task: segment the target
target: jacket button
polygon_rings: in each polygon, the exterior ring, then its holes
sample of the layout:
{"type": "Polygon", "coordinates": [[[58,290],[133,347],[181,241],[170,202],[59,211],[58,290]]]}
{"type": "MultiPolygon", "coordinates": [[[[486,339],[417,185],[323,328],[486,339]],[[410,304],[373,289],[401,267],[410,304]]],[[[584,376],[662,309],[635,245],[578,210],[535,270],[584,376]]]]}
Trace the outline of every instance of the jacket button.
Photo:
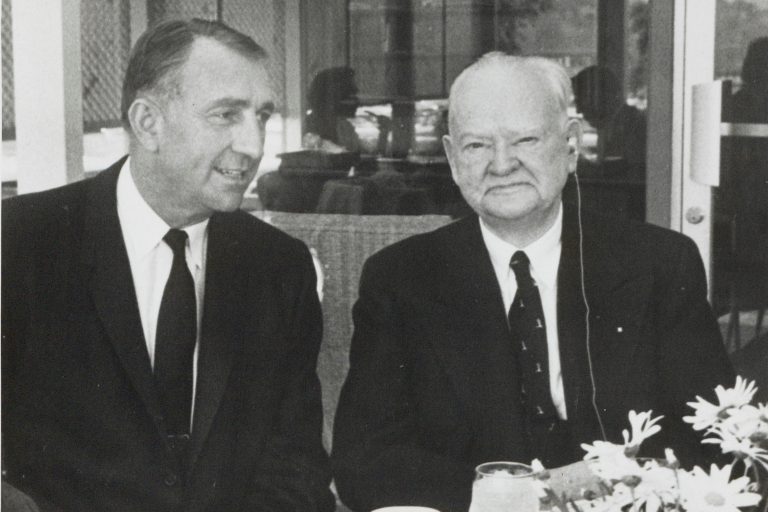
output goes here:
{"type": "Polygon", "coordinates": [[[178,480],[178,476],[175,473],[171,472],[167,472],[164,478],[164,482],[166,486],[171,487],[177,484],[178,480]]]}

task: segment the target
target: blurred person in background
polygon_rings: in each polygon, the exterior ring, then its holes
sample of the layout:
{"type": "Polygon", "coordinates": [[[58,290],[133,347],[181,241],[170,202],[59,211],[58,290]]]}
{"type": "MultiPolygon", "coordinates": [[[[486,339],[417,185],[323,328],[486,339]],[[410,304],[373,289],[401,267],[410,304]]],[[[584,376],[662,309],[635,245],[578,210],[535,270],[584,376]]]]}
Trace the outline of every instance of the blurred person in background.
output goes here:
{"type": "Polygon", "coordinates": [[[592,127],[596,128],[598,135],[597,158],[596,165],[610,165],[608,172],[623,172],[644,178],[646,145],[646,119],[644,113],[625,101],[621,84],[615,74],[609,69],[603,66],[592,65],[583,69],[573,77],[572,84],[576,109],[592,127]]]}

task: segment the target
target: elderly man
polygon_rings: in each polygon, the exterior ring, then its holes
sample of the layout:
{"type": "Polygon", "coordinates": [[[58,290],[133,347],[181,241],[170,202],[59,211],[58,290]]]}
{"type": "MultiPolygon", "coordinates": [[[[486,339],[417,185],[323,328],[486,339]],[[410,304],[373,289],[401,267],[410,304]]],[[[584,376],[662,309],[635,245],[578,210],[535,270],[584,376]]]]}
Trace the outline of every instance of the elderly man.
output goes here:
{"type": "Polygon", "coordinates": [[[629,409],[650,410],[665,416],[658,446],[675,446],[683,459],[699,451],[698,440],[682,421],[686,401],[711,392],[716,384],[730,382],[733,375],[706,297],[705,272],[694,244],[681,235],[660,228],[599,217],[562,204],[562,192],[569,174],[575,172],[580,142],[580,123],[566,114],[571,91],[569,77],[559,65],[545,59],[513,57],[497,53],[487,55],[461,73],[451,88],[449,132],[443,141],[454,179],[476,215],[388,247],[367,260],[362,276],[350,357],[351,366],[337,411],[332,459],[340,498],[355,511],[402,504],[433,506],[443,512],[467,510],[475,465],[498,460],[528,462],[537,457],[551,468],[581,459],[580,443],[604,438],[620,442],[629,409]]]}
{"type": "Polygon", "coordinates": [[[196,20],[165,22],[150,29],[135,43],[123,88],[122,114],[131,137],[129,156],[92,179],[45,192],[21,196],[3,203],[2,262],[3,461],[4,497],[27,501],[14,488],[35,500],[42,510],[134,511],[197,510],[329,511],[334,507],[327,456],[321,444],[321,401],[315,369],[322,328],[311,257],[305,246],[237,209],[262,157],[266,123],[274,106],[263,50],[252,39],[219,23],[196,20]]]}

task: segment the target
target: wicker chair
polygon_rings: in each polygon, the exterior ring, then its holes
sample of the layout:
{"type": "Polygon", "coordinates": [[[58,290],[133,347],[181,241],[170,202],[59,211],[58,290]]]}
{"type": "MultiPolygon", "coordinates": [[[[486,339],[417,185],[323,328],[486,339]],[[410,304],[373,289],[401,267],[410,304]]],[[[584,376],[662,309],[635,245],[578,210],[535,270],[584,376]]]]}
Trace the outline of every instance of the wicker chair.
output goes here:
{"type": "Polygon", "coordinates": [[[318,372],[323,391],[324,425],[323,439],[326,447],[330,450],[334,417],[339,394],[348,369],[349,346],[353,329],[351,311],[358,294],[359,279],[363,264],[370,255],[388,245],[412,235],[433,230],[451,221],[451,217],[438,215],[410,216],[320,214],[310,214],[260,211],[253,214],[302,241],[312,249],[323,278],[322,297],[324,324],[323,342],[318,360],[318,372]]]}

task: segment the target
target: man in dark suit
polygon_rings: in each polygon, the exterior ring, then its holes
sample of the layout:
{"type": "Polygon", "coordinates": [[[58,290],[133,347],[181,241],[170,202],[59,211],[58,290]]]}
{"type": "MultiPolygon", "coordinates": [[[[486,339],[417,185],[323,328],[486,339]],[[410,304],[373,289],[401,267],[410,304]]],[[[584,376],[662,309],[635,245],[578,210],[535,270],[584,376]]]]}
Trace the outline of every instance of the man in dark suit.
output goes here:
{"type": "Polygon", "coordinates": [[[123,89],[122,116],[131,136],[130,155],[94,178],[49,191],[21,196],[2,203],[3,496],[27,494],[44,510],[217,510],[333,511],[327,455],[321,444],[322,409],[315,367],[322,328],[311,255],[303,244],[238,210],[243,194],[254,176],[263,153],[266,122],[274,106],[263,51],[252,39],[219,23],[195,20],[163,22],[140,37],[132,53],[123,89]]]}
{"type": "Polygon", "coordinates": [[[468,509],[475,465],[500,460],[527,462],[539,457],[551,469],[582,459],[581,444],[604,438],[619,443],[629,409],[664,414],[663,432],[647,442],[648,454],[663,455],[662,446],[674,446],[683,462],[695,462],[701,448],[692,430],[682,422],[686,401],[712,394],[717,383],[731,383],[732,372],[707,300],[703,266],[694,243],[679,234],[651,225],[625,223],[562,205],[562,191],[568,177],[576,169],[581,132],[579,122],[566,114],[571,92],[567,73],[553,61],[492,53],[470,66],[455,80],[450,93],[449,135],[443,139],[454,179],[476,214],[427,234],[418,235],[383,250],[366,261],[353,314],[355,325],[348,375],[337,408],[332,458],[336,484],[342,501],[356,511],[401,504],[432,506],[444,512],[468,509]]]}

